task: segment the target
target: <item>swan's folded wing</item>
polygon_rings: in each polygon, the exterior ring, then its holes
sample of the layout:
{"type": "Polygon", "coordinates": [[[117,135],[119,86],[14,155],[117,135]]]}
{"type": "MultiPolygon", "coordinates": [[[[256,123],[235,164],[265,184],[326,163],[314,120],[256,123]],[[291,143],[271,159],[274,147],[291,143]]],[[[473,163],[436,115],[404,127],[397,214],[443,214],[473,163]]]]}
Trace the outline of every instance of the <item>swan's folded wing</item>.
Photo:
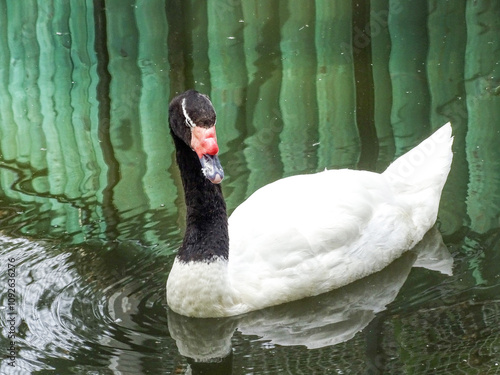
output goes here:
{"type": "Polygon", "coordinates": [[[236,291],[244,295],[247,301],[252,295],[256,305],[265,304],[264,299],[275,300],[276,304],[305,296],[316,295],[341,286],[382,268],[395,258],[394,254],[379,254],[379,248],[404,242],[405,233],[396,233],[394,225],[404,219],[404,211],[392,204],[393,198],[383,178],[376,173],[342,170],[309,175],[296,176],[277,181],[256,192],[234,212],[229,221],[230,248],[229,263],[230,279],[236,291]],[[377,260],[384,266],[377,267],[377,260]]]}

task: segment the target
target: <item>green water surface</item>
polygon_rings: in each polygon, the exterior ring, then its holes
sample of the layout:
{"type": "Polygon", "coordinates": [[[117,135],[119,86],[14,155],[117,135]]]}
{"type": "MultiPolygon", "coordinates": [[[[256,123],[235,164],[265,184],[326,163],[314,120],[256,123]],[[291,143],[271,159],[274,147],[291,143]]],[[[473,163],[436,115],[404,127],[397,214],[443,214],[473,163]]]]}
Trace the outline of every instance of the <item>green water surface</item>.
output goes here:
{"type": "Polygon", "coordinates": [[[492,0],[250,1],[224,0],[197,1],[146,0],[72,1],[0,0],[0,303],[0,374],[445,374],[500,374],[500,2],[492,0]],[[185,212],[182,187],[168,128],[168,102],[177,94],[191,87],[209,95],[216,109],[220,157],[226,176],[222,186],[230,212],[259,187],[285,176],[337,168],[380,170],[443,124],[451,120],[454,136],[454,163],[442,196],[435,239],[440,247],[440,234],[453,260],[453,276],[431,270],[438,260],[411,254],[400,259],[385,272],[325,296],[235,318],[207,320],[186,319],[169,312],[165,299],[165,282],[183,233],[185,212]],[[15,279],[15,292],[9,301],[9,279],[15,279]],[[9,358],[11,341],[16,349],[14,359],[9,358]],[[15,316],[12,339],[9,317],[15,316]],[[9,277],[9,263],[15,268],[15,276],[9,277]]]}

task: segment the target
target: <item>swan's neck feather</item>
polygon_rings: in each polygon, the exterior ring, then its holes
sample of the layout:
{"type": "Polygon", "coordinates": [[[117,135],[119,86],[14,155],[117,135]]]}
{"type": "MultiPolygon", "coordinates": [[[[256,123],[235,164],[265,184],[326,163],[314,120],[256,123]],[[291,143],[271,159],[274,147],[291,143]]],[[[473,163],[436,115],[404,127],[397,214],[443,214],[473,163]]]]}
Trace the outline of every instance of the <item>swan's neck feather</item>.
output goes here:
{"type": "Polygon", "coordinates": [[[177,161],[181,174],[185,195],[185,200],[187,208],[186,219],[186,230],[183,242],[177,256],[183,262],[197,261],[204,262],[210,262],[219,258],[228,259],[229,243],[226,208],[220,185],[211,183],[203,174],[200,162],[195,152],[182,141],[172,133],[175,142],[177,161]]]}

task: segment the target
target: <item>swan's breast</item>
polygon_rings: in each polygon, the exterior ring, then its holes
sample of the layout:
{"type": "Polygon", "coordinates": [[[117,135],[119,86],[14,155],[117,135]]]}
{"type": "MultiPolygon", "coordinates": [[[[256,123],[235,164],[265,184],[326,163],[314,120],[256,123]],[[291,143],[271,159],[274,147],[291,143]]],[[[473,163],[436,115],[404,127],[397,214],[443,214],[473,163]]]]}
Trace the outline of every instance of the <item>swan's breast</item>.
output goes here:
{"type": "Polygon", "coordinates": [[[210,262],[196,261],[183,262],[176,258],[169,275],[167,282],[167,303],[172,310],[185,316],[198,317],[209,317],[230,315],[230,313],[235,307],[236,300],[235,299],[227,279],[227,260],[222,258],[218,258],[210,262]]]}

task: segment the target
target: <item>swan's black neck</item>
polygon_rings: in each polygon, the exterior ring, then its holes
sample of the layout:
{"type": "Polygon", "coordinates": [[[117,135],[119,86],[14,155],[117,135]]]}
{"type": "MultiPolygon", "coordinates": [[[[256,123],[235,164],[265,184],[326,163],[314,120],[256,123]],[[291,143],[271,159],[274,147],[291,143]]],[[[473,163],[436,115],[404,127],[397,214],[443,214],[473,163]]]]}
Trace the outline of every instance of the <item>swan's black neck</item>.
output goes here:
{"type": "Polygon", "coordinates": [[[221,258],[228,259],[229,243],[226,208],[220,184],[213,184],[203,175],[200,162],[196,153],[187,146],[182,140],[172,133],[176,149],[176,156],[182,179],[187,209],[186,230],[183,242],[177,256],[179,260],[186,262],[193,261],[200,261],[209,262],[221,258]]]}

